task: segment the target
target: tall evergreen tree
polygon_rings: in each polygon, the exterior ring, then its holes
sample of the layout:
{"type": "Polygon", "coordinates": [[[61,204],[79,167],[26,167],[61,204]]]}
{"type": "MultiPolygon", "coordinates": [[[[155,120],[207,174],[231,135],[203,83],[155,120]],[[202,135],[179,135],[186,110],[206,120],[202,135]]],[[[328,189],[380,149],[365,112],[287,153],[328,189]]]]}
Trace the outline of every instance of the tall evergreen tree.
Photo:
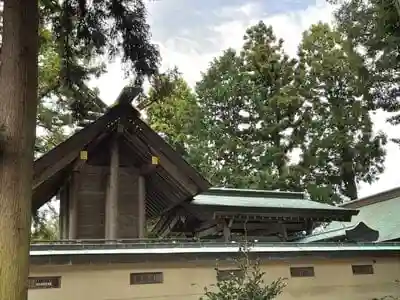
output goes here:
{"type": "MultiPolygon", "coordinates": [[[[102,65],[90,67],[85,67],[85,71],[80,79],[80,88],[63,85],[61,78],[61,59],[53,33],[47,28],[41,27],[39,39],[40,43],[38,61],[39,70],[38,73],[38,96],[37,133],[35,147],[35,151],[36,155],[43,154],[64,140],[72,129],[77,126],[82,118],[77,116],[72,109],[77,103],[87,101],[85,112],[86,119],[91,112],[101,112],[103,108],[102,104],[97,98],[96,92],[86,88],[85,81],[91,77],[100,74],[103,70],[102,65]]],[[[76,61],[80,60],[77,56],[76,61]]]]}
{"type": "Polygon", "coordinates": [[[38,16],[37,1],[4,1],[2,40],[0,59],[1,64],[0,75],[0,180],[0,266],[0,299],[21,300],[26,299],[26,284],[29,267],[29,240],[31,211],[30,207],[34,134],[35,128],[37,101],[37,67],[38,45],[38,16]]]}
{"type": "Polygon", "coordinates": [[[244,61],[234,50],[228,49],[223,55],[213,61],[201,80],[196,86],[196,90],[205,128],[200,137],[206,141],[208,162],[213,171],[208,174],[213,185],[229,187],[247,187],[252,185],[251,181],[254,172],[253,161],[253,147],[250,133],[251,129],[250,118],[247,107],[251,101],[251,88],[250,74],[245,70],[244,61]]]}
{"type": "Polygon", "coordinates": [[[162,135],[166,141],[172,145],[189,163],[198,169],[205,172],[209,170],[206,147],[206,140],[202,138],[205,127],[200,108],[194,93],[180,74],[166,79],[170,81],[171,90],[167,93],[163,92],[163,95],[168,94],[161,99],[158,99],[160,94],[155,88],[150,89],[148,97],[146,101],[148,103],[146,111],[149,125],[156,131],[162,135]]]}
{"type": "Polygon", "coordinates": [[[167,134],[168,138],[185,146],[190,151],[185,153],[188,160],[200,168],[213,184],[217,186],[290,190],[300,190],[298,171],[290,162],[291,152],[299,146],[305,133],[304,122],[309,116],[308,108],[304,106],[304,97],[296,92],[296,87],[303,79],[304,71],[296,67],[296,61],[287,57],[282,48],[282,41],[276,39],[271,28],[261,22],[247,31],[243,48],[239,53],[231,49],[226,50],[223,55],[215,59],[196,86],[197,102],[194,95],[178,84],[178,90],[172,98],[159,103],[148,110],[150,124],[158,130],[167,134]]]}
{"type": "Polygon", "coordinates": [[[364,88],[366,96],[369,96],[371,101],[371,108],[376,109],[380,108],[386,111],[395,113],[389,120],[389,122],[396,125],[400,123],[400,114],[395,112],[400,111],[400,103],[399,99],[400,89],[400,61],[399,57],[400,49],[400,3],[396,0],[352,0],[343,2],[343,3],[336,13],[336,19],[339,29],[346,37],[347,46],[351,51],[351,57],[356,65],[358,73],[362,80],[360,87],[364,88]]]}
{"type": "Polygon", "coordinates": [[[251,128],[252,141],[256,141],[254,156],[257,160],[253,167],[258,169],[257,174],[259,187],[286,190],[297,190],[299,186],[293,167],[290,162],[290,155],[300,144],[305,132],[303,124],[308,115],[308,111],[304,106],[304,98],[297,92],[296,85],[303,80],[302,75],[296,68],[296,60],[288,56],[283,49],[283,40],[276,37],[273,32],[272,28],[262,22],[246,30],[245,42],[241,55],[252,86],[247,92],[251,100],[246,106],[250,113],[251,123],[255,125],[251,128]],[[263,176],[265,169],[272,177],[267,178],[263,176]]]}
{"type": "Polygon", "coordinates": [[[276,38],[271,28],[261,22],[246,31],[242,50],[237,55],[233,50],[229,50],[221,57],[213,62],[211,66],[196,89],[208,128],[209,151],[213,153],[212,161],[217,162],[216,167],[215,182],[225,186],[246,187],[287,190],[299,190],[298,176],[290,162],[290,155],[298,146],[304,133],[302,124],[307,112],[303,107],[303,98],[296,94],[295,83],[302,80],[296,69],[296,60],[290,59],[283,49],[283,41],[276,38]]]}
{"type": "Polygon", "coordinates": [[[306,72],[302,89],[306,90],[308,94],[307,104],[312,108],[312,117],[308,125],[306,138],[302,147],[302,155],[301,166],[305,168],[304,183],[313,196],[320,200],[340,201],[343,196],[352,199],[357,199],[357,184],[362,181],[370,183],[374,181],[383,170],[383,166],[385,154],[384,147],[387,137],[382,133],[374,134],[370,114],[369,100],[364,98],[364,91],[360,86],[360,79],[346,51],[345,43],[340,33],[331,29],[327,24],[320,23],[317,25],[313,25],[309,31],[305,32],[299,49],[300,63],[306,72]]]}
{"type": "MultiPolygon", "coordinates": [[[[207,166],[204,170],[214,185],[237,187],[308,191],[315,200],[326,202],[339,202],[346,198],[357,199],[357,183],[362,182],[374,182],[383,170],[386,137],[383,133],[374,134],[370,113],[373,108],[370,96],[362,85],[363,78],[357,69],[360,65],[356,59],[343,33],[331,30],[328,25],[318,24],[305,34],[300,48],[298,61],[289,58],[282,49],[282,41],[276,39],[271,29],[262,23],[248,29],[243,48],[239,54],[230,49],[213,61],[196,87],[197,101],[201,113],[190,115],[190,108],[175,116],[185,123],[196,115],[202,118],[200,129],[192,135],[198,137],[191,148],[201,145],[197,157],[207,166]],[[294,152],[300,152],[300,163],[295,162],[294,152]]],[[[172,105],[159,104],[156,114],[152,114],[152,123],[163,123],[171,118],[172,105]]],[[[173,123],[180,124],[179,120],[174,119],[173,123]]],[[[174,131],[180,127],[173,125],[174,131]]],[[[187,99],[190,104],[196,101],[187,99]]]]}

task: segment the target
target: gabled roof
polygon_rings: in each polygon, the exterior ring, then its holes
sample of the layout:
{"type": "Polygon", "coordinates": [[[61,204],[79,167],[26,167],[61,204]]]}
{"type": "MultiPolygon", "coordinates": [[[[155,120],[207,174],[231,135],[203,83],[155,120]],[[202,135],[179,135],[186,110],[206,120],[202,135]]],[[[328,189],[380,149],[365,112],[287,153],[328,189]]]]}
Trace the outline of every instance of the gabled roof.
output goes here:
{"type": "Polygon", "coordinates": [[[240,208],[255,208],[260,212],[267,208],[269,212],[272,209],[296,209],[300,211],[310,209],[314,210],[347,212],[349,215],[353,215],[357,214],[356,210],[343,208],[309,200],[305,198],[303,193],[282,192],[258,190],[234,189],[228,189],[224,188],[220,189],[212,188],[207,191],[194,197],[194,198],[190,205],[215,206],[219,206],[227,208],[233,207],[240,208]]]}
{"type": "Polygon", "coordinates": [[[390,189],[382,192],[365,197],[350,201],[344,203],[340,205],[341,207],[354,208],[358,208],[375,204],[380,202],[389,201],[395,198],[399,198],[400,196],[400,187],[390,189]]]}
{"type": "Polygon", "coordinates": [[[348,225],[345,227],[333,229],[325,229],[317,233],[307,236],[295,241],[301,243],[321,242],[332,241],[339,241],[345,240],[355,242],[374,242],[378,240],[379,236],[379,232],[368,227],[365,223],[361,222],[354,225],[348,225]]]}
{"type": "Polygon", "coordinates": [[[358,214],[356,210],[343,208],[309,200],[305,198],[303,193],[281,192],[261,190],[232,189],[224,188],[212,188],[207,191],[194,197],[194,198],[190,205],[219,207],[219,209],[234,210],[239,210],[249,211],[254,210],[261,213],[266,212],[289,210],[295,210],[299,213],[310,210],[331,213],[338,213],[348,217],[358,214]]]}
{"type": "MultiPolygon", "coordinates": [[[[340,222],[334,221],[327,225],[324,231],[332,238],[341,236],[344,229],[355,228],[359,224],[363,224],[372,230],[379,232],[379,236],[376,241],[379,242],[395,240],[400,239],[400,219],[399,215],[400,207],[400,188],[396,188],[363,198],[344,203],[340,207],[347,208],[358,209],[360,213],[356,216],[353,216],[351,222],[340,222]]],[[[321,241],[325,240],[324,234],[315,234],[305,238],[308,241],[321,241]]]]}
{"type": "MultiPolygon", "coordinates": [[[[147,211],[150,216],[155,216],[172,205],[188,199],[209,188],[211,184],[192,167],[169,145],[141,119],[138,111],[125,101],[117,101],[116,105],[111,108],[102,116],[38,159],[34,163],[33,194],[32,204],[33,209],[37,209],[53,197],[80,161],[78,158],[81,151],[84,150],[88,152],[90,157],[92,153],[96,152],[101,144],[107,143],[112,133],[116,131],[118,122],[124,124],[123,141],[131,151],[129,156],[137,166],[149,164],[152,156],[158,156],[159,164],[154,171],[146,176],[147,184],[147,211]]],[[[124,90],[118,99],[125,99],[130,91],[124,90]]]]}
{"type": "Polygon", "coordinates": [[[177,230],[175,226],[182,226],[178,219],[184,218],[186,223],[185,228],[198,230],[205,224],[209,224],[215,222],[215,217],[232,218],[237,221],[242,220],[271,220],[297,223],[305,225],[305,220],[309,220],[313,222],[328,222],[332,220],[350,221],[352,216],[356,215],[358,211],[354,209],[343,208],[313,201],[306,199],[303,193],[297,193],[273,191],[219,188],[211,188],[205,192],[194,197],[193,199],[177,205],[164,213],[163,216],[154,228],[154,233],[167,232],[177,230]]]}

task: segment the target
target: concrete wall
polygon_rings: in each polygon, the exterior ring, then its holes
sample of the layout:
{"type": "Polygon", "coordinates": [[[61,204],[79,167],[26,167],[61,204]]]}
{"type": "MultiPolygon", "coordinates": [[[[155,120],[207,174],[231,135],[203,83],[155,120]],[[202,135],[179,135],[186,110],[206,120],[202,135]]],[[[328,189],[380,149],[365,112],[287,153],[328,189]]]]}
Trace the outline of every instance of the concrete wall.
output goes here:
{"type": "MultiPolygon", "coordinates": [[[[32,266],[30,276],[61,276],[61,288],[28,290],[28,300],[69,300],[73,299],[92,300],[104,300],[163,299],[184,300],[199,299],[203,292],[203,288],[216,282],[215,262],[202,262],[160,263],[156,266],[149,264],[114,264],[100,266],[96,265],[76,266],[32,266]],[[156,284],[130,285],[130,274],[134,272],[163,272],[164,283],[156,284]]],[[[400,262],[398,258],[392,258],[366,259],[359,260],[355,259],[332,260],[284,261],[272,261],[262,266],[263,270],[267,272],[265,280],[269,282],[279,277],[288,277],[288,284],[283,293],[278,299],[287,300],[297,299],[318,300],[365,300],[388,295],[400,295],[400,286],[395,284],[395,280],[400,278],[400,262]],[[292,266],[314,266],[315,277],[290,278],[289,268],[292,266]],[[374,264],[374,275],[353,275],[351,264],[374,264]]],[[[221,265],[221,267],[232,268],[234,265],[221,265]]]]}

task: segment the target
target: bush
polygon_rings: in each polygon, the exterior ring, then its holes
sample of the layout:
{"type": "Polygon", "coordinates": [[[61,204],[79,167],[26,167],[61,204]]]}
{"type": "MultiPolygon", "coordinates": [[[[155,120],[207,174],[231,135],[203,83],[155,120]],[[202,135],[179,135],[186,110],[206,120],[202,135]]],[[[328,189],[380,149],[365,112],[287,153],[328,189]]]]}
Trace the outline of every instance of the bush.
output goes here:
{"type": "MultiPolygon", "coordinates": [[[[286,284],[286,279],[280,278],[267,285],[263,279],[265,272],[262,272],[260,266],[260,260],[251,261],[249,258],[249,248],[247,247],[240,251],[242,256],[237,260],[238,272],[231,273],[228,277],[218,281],[217,283],[210,288],[206,287],[204,296],[199,299],[204,300],[267,300],[274,299],[281,294],[286,284]]],[[[217,267],[216,269],[217,273],[221,270],[217,267]]]]}

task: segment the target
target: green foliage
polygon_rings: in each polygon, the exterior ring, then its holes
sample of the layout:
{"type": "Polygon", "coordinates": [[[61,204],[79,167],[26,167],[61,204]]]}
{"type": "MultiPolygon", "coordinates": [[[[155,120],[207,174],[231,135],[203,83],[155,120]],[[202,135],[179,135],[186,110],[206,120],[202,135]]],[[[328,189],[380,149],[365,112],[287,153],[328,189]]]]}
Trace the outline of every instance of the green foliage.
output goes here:
{"type": "MultiPolygon", "coordinates": [[[[205,295],[199,299],[204,300],[269,300],[274,299],[282,293],[286,285],[285,279],[279,278],[268,285],[264,282],[263,278],[265,274],[261,269],[259,260],[253,261],[249,260],[249,254],[248,250],[243,250],[241,259],[237,263],[239,272],[232,273],[226,280],[219,280],[215,286],[205,288],[205,295]]],[[[220,268],[216,268],[217,273],[220,268]]]]}
{"type": "Polygon", "coordinates": [[[196,118],[189,118],[192,113],[194,117],[198,108],[195,97],[186,82],[181,77],[174,80],[173,85],[174,85],[173,90],[168,97],[163,98],[162,101],[156,100],[152,100],[156,97],[154,89],[151,89],[149,93],[149,101],[151,104],[147,111],[149,115],[148,120],[154,130],[164,133],[172,144],[179,143],[184,143],[186,140],[186,135],[190,133],[196,124],[196,118]]]}
{"type": "Polygon", "coordinates": [[[250,117],[252,125],[253,155],[257,162],[254,167],[258,170],[255,176],[259,188],[286,190],[296,191],[299,187],[295,171],[289,160],[290,153],[302,142],[304,134],[303,120],[308,114],[303,108],[304,98],[299,95],[297,89],[297,84],[303,80],[300,73],[296,71],[297,61],[286,54],[283,49],[283,40],[275,37],[272,27],[268,27],[261,21],[259,24],[248,29],[244,38],[245,42],[241,55],[252,85],[252,90],[247,90],[252,100],[245,106],[251,108],[250,117]]]}
{"type": "MultiPolygon", "coordinates": [[[[38,104],[37,127],[37,135],[35,147],[36,154],[43,154],[64,140],[67,136],[72,127],[78,125],[77,121],[88,117],[90,111],[100,112],[104,109],[96,97],[96,92],[90,90],[85,86],[84,82],[92,76],[99,74],[101,67],[87,67],[85,72],[81,74],[79,81],[79,86],[68,86],[63,83],[62,78],[62,61],[54,35],[49,29],[42,27],[40,31],[40,45],[38,61],[39,69],[38,77],[39,82],[38,91],[39,104],[38,104]],[[80,103],[86,104],[78,109],[80,103]]],[[[81,58],[76,57],[77,61],[81,58]]]]}
{"type": "Polygon", "coordinates": [[[303,40],[299,49],[300,62],[301,68],[305,70],[304,79],[301,87],[305,92],[312,116],[306,125],[307,129],[304,142],[301,147],[302,151],[302,159],[300,165],[304,170],[304,183],[312,195],[322,193],[319,189],[323,189],[322,194],[326,193],[337,200],[340,194],[351,199],[357,199],[357,185],[360,181],[372,183],[383,170],[384,164],[386,137],[382,132],[374,135],[372,121],[370,117],[369,102],[364,96],[364,90],[359,88],[361,83],[346,52],[345,42],[339,32],[333,31],[328,25],[320,23],[312,26],[310,30],[304,33],[303,40]]]}
{"type": "Polygon", "coordinates": [[[58,214],[53,207],[52,203],[49,203],[35,214],[32,219],[31,238],[32,241],[47,241],[58,240],[59,238],[58,234],[59,230],[58,221],[58,214]]]}
{"type": "Polygon", "coordinates": [[[173,95],[178,88],[179,91],[180,87],[179,82],[183,80],[181,74],[176,67],[168,70],[166,72],[155,75],[150,82],[151,84],[151,88],[148,96],[143,96],[142,100],[137,107],[140,109],[144,109],[156,103],[158,103],[175,96],[173,95]]]}
{"type": "MultiPolygon", "coordinates": [[[[362,81],[360,87],[368,91],[373,90],[371,97],[371,106],[374,108],[380,108],[390,112],[396,112],[400,109],[400,104],[398,99],[400,75],[400,61],[398,57],[400,50],[400,3],[396,0],[352,0],[344,2],[336,13],[336,17],[339,29],[347,37],[347,41],[358,66],[358,73],[362,81]]],[[[396,114],[388,120],[393,124],[400,124],[400,114],[396,114]]]]}
{"type": "Polygon", "coordinates": [[[247,146],[250,142],[249,129],[251,125],[249,122],[249,116],[243,113],[245,109],[249,94],[247,90],[251,90],[249,82],[249,75],[244,69],[243,60],[236,54],[234,50],[228,49],[222,56],[214,60],[200,82],[196,85],[196,92],[198,96],[199,107],[201,107],[204,129],[201,133],[200,139],[207,141],[207,147],[205,155],[207,155],[207,160],[215,171],[207,175],[214,185],[237,187],[245,186],[250,174],[252,154],[252,149],[247,146]]]}
{"type": "Polygon", "coordinates": [[[246,31],[242,50],[238,53],[231,49],[226,50],[221,56],[213,60],[197,85],[195,96],[183,82],[178,80],[170,97],[148,109],[150,126],[167,135],[167,139],[191,162],[200,168],[212,183],[217,186],[302,191],[307,190],[314,200],[332,203],[342,202],[344,198],[357,198],[357,184],[362,181],[372,183],[383,170],[386,136],[382,133],[375,134],[370,116],[371,110],[376,108],[371,104],[371,95],[363,86],[363,77],[359,76],[359,69],[363,62],[358,54],[353,51],[344,35],[324,24],[317,24],[304,34],[302,43],[299,49],[299,60],[290,59],[283,50],[283,41],[276,38],[271,28],[261,22],[246,31]],[[299,163],[291,160],[296,151],[301,154],[299,163]]]}
{"type": "Polygon", "coordinates": [[[149,27],[146,22],[146,10],[142,0],[120,0],[111,2],[104,0],[94,2],[83,0],[69,0],[60,2],[49,0],[39,0],[40,16],[39,86],[38,128],[38,136],[36,144],[36,152],[41,153],[45,152],[66,138],[72,127],[83,126],[94,119],[106,109],[105,105],[97,98],[97,92],[90,89],[86,86],[85,82],[102,74],[105,70],[105,61],[120,55],[126,67],[127,74],[134,75],[135,85],[141,85],[146,77],[151,78],[158,73],[159,54],[156,48],[150,41],[149,27]]]}
{"type": "Polygon", "coordinates": [[[76,83],[75,79],[81,79],[80,74],[84,67],[76,65],[76,58],[81,57],[87,61],[106,55],[110,60],[118,55],[122,56],[123,62],[127,63],[127,72],[132,73],[136,76],[137,83],[141,83],[144,77],[156,75],[159,58],[159,54],[156,48],[150,41],[149,27],[146,22],[146,9],[142,0],[117,0],[113,1],[101,0],[95,1],[79,0],[75,1],[69,0],[61,2],[46,0],[42,0],[43,22],[49,24],[55,34],[56,40],[62,59],[61,65],[66,83],[72,85],[76,83]]]}
{"type": "Polygon", "coordinates": [[[220,57],[214,60],[196,88],[199,103],[203,112],[203,116],[206,127],[209,154],[216,170],[211,179],[214,184],[235,187],[246,187],[288,190],[294,190],[299,187],[294,181],[292,169],[290,165],[288,156],[300,141],[301,133],[300,127],[301,119],[298,115],[301,111],[302,101],[296,94],[294,88],[297,79],[295,72],[296,60],[290,58],[283,52],[283,41],[276,38],[271,28],[261,22],[246,31],[243,48],[238,55],[234,50],[229,49],[220,57]]]}
{"type": "Polygon", "coordinates": [[[197,102],[195,95],[176,69],[162,78],[160,83],[151,89],[147,98],[144,102],[147,106],[148,124],[156,131],[163,135],[166,141],[169,143],[194,166],[203,170],[207,169],[206,151],[202,151],[204,139],[198,139],[204,127],[200,108],[197,102]]]}
{"type": "MultiPolygon", "coordinates": [[[[40,10],[40,26],[39,85],[39,125],[46,130],[55,126],[62,127],[80,122],[84,125],[104,111],[105,105],[98,99],[96,91],[92,91],[84,83],[95,76],[101,75],[105,70],[105,62],[116,57],[121,57],[126,67],[126,73],[134,76],[135,85],[141,85],[146,77],[151,78],[158,73],[159,54],[156,48],[150,41],[149,27],[146,22],[146,10],[142,0],[97,1],[69,0],[60,2],[51,0],[41,0],[39,4],[40,10]]],[[[46,141],[39,141],[39,147],[46,141]]]]}

